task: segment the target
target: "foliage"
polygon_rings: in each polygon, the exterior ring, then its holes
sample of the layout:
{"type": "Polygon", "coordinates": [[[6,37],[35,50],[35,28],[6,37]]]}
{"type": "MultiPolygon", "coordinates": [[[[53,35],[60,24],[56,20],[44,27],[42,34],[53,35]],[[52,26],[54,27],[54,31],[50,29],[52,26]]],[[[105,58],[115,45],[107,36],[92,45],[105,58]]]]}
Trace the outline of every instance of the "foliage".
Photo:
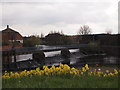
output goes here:
{"type": "Polygon", "coordinates": [[[5,46],[10,44],[10,42],[8,41],[2,41],[2,44],[0,45],[5,46]]]}
{"type": "Polygon", "coordinates": [[[33,47],[37,45],[40,45],[40,40],[39,36],[36,36],[32,35],[34,36],[26,37],[24,38],[23,42],[23,46],[28,47],[33,47]]]}
{"type": "Polygon", "coordinates": [[[72,67],[70,68],[68,65],[64,64],[65,65],[61,64],[60,65],[59,67],[55,67],[54,65],[50,68],[46,67],[48,66],[43,66],[43,70],[40,70],[40,68],[36,68],[36,70],[31,70],[29,71],[25,70],[21,72],[9,72],[5,71],[4,75],[2,76],[3,80],[3,88],[10,88],[8,87],[15,88],[13,87],[20,88],[50,88],[54,87],[59,88],[57,87],[66,88],[98,88],[105,87],[103,88],[109,87],[107,88],[114,87],[112,88],[118,87],[117,83],[118,77],[118,73],[120,70],[119,71],[115,69],[114,68],[114,72],[109,72],[111,71],[107,70],[104,72],[102,72],[100,68],[93,71],[89,71],[89,69],[88,64],[87,64],[79,70],[72,67]]]}
{"type": "Polygon", "coordinates": [[[36,52],[32,54],[33,61],[34,60],[38,62],[38,63],[42,63],[43,62],[44,64],[45,56],[45,55],[43,51],[38,51],[40,52],[36,52]]]}
{"type": "Polygon", "coordinates": [[[21,45],[21,43],[17,41],[13,41],[15,42],[10,42],[9,45],[13,46],[13,47],[21,45]]]}
{"type": "Polygon", "coordinates": [[[69,49],[66,48],[61,50],[61,55],[65,58],[69,58],[70,57],[70,53],[69,49]]]}
{"type": "Polygon", "coordinates": [[[110,77],[108,76],[117,77],[118,75],[119,70],[118,72],[118,70],[114,69],[114,72],[109,72],[107,69],[106,72],[102,72],[101,69],[96,70],[96,69],[92,72],[91,70],[89,73],[89,69],[88,64],[87,64],[79,70],[74,68],[75,67],[70,68],[67,64],[62,65],[64,64],[60,64],[60,65],[59,67],[55,67],[53,64],[51,68],[46,67],[48,66],[43,66],[43,70],[40,70],[40,68],[36,68],[36,70],[31,70],[29,71],[25,70],[21,72],[7,72],[6,70],[2,77],[4,79],[16,78],[27,77],[32,77],[37,75],[38,76],[44,75],[47,76],[58,76],[56,75],[61,76],[65,75],[73,77],[79,76],[77,77],[83,76],[87,76],[85,75],[89,76],[93,76],[104,77],[110,77]]]}
{"type": "Polygon", "coordinates": [[[28,77],[23,77],[18,79],[18,78],[4,79],[2,82],[3,88],[118,88],[118,78],[116,77],[103,77],[89,76],[75,77],[73,78],[67,77],[53,76],[55,77],[50,76],[52,77],[46,76],[35,76],[30,78],[28,77]]]}
{"type": "Polygon", "coordinates": [[[96,42],[92,42],[88,43],[88,46],[92,49],[98,49],[99,48],[99,44],[96,42]]]}
{"type": "Polygon", "coordinates": [[[85,52],[87,54],[100,54],[105,52],[101,49],[101,48],[99,44],[100,43],[95,42],[91,42],[87,44],[89,45],[86,47],[80,48],[80,52],[85,52]]]}

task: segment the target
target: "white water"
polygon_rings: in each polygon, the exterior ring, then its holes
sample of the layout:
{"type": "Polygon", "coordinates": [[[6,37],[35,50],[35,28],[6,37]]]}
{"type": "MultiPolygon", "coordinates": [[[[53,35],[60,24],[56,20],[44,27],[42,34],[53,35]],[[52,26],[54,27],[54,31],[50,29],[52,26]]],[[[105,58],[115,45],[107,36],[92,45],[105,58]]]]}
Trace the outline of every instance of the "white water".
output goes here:
{"type": "MultiPolygon", "coordinates": [[[[53,51],[51,52],[45,52],[45,57],[52,57],[53,56],[60,55],[61,51],[53,51]]],[[[79,49],[71,49],[69,50],[71,53],[79,51],[79,49]]]]}
{"type": "MultiPolygon", "coordinates": [[[[32,54],[25,54],[23,55],[17,55],[16,57],[17,63],[19,61],[23,61],[27,60],[32,59],[32,54]]],[[[60,55],[61,51],[59,49],[59,51],[45,52],[44,51],[45,57],[50,57],[58,55],[60,55]]],[[[74,52],[78,52],[80,50],[78,49],[72,49],[68,50],[72,53],[74,52]]],[[[12,55],[12,63],[14,61],[14,57],[12,55]]]]}

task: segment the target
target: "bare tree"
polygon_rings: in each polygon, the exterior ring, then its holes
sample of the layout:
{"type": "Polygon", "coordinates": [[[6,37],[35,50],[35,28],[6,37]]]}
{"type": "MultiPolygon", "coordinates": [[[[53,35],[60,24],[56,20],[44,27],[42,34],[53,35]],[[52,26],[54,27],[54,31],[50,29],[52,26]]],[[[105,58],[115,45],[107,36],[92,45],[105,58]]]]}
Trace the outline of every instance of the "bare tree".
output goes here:
{"type": "Polygon", "coordinates": [[[87,25],[82,25],[84,26],[80,27],[78,34],[80,35],[84,35],[91,34],[91,28],[87,25]]]}
{"type": "Polygon", "coordinates": [[[63,35],[64,35],[63,31],[61,30],[60,34],[63,35]]]}
{"type": "Polygon", "coordinates": [[[53,34],[54,32],[52,29],[49,33],[49,34],[53,34]]]}
{"type": "Polygon", "coordinates": [[[41,32],[40,38],[43,38],[44,36],[43,32],[42,34],[41,32]]]}
{"type": "Polygon", "coordinates": [[[91,29],[88,25],[85,25],[81,26],[78,32],[78,39],[77,39],[79,42],[80,44],[83,40],[83,36],[81,35],[86,35],[91,34],[91,29]]]}

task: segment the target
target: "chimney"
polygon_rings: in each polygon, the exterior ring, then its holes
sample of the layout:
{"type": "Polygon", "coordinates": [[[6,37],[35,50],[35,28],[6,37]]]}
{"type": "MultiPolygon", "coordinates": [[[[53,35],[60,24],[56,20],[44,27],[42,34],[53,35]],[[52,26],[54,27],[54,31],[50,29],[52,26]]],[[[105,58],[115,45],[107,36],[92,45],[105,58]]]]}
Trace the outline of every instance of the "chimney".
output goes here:
{"type": "Polygon", "coordinates": [[[9,25],[7,25],[7,30],[9,27],[9,25]]]}

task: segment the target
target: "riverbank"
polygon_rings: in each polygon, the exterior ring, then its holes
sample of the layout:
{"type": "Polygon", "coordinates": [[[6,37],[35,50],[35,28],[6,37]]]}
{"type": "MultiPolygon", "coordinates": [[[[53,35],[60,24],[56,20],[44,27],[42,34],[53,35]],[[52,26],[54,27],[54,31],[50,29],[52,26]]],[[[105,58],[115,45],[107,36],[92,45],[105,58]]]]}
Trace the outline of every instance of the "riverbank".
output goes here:
{"type": "Polygon", "coordinates": [[[29,71],[25,70],[21,72],[5,72],[3,76],[1,77],[3,78],[2,82],[3,88],[118,88],[118,70],[114,68],[114,72],[107,70],[104,72],[103,73],[102,68],[94,68],[93,72],[92,70],[91,72],[91,67],[87,67],[90,66],[86,64],[85,66],[78,70],[78,69],[71,67],[65,64],[60,64],[60,66],[58,67],[53,66],[49,68],[46,66],[43,67],[43,70],[39,69],[41,68],[36,68],[35,70],[31,70],[29,71]]]}
{"type": "Polygon", "coordinates": [[[68,77],[61,77],[57,76],[51,77],[46,76],[38,77],[40,76],[36,76],[31,78],[27,77],[22,78],[18,79],[15,79],[3,80],[3,84],[2,82],[3,88],[118,88],[118,78],[116,77],[106,77],[106,78],[104,77],[86,76],[72,78],[68,77]]]}

